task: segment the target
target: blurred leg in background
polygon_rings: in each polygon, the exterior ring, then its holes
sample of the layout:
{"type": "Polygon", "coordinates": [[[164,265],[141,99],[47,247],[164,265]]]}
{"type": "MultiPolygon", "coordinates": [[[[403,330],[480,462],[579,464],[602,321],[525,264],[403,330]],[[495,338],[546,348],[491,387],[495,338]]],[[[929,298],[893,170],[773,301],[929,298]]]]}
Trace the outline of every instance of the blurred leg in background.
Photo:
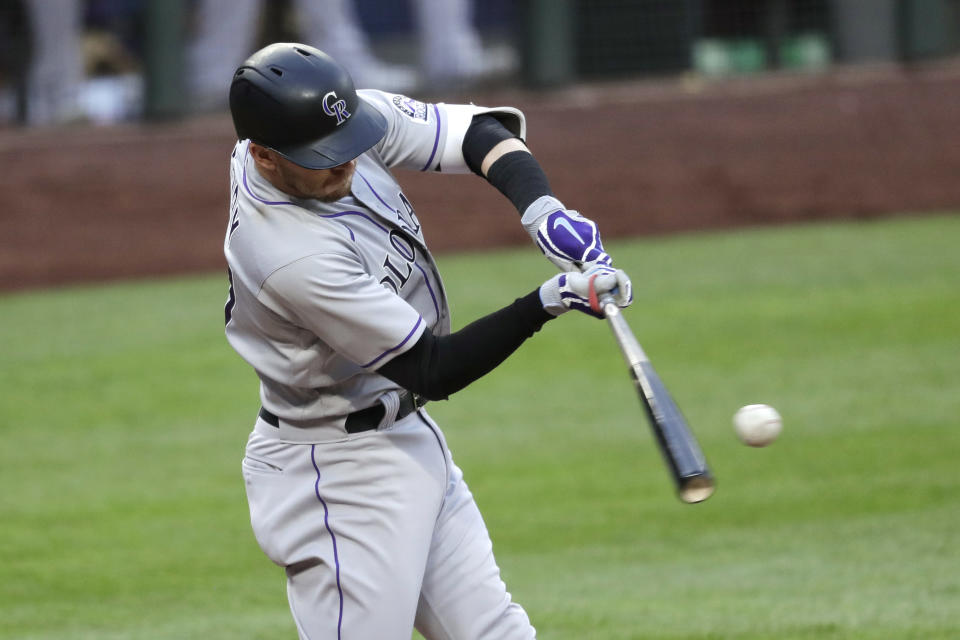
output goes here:
{"type": "Polygon", "coordinates": [[[484,49],[480,36],[474,25],[473,16],[474,4],[472,0],[413,0],[412,6],[420,37],[421,65],[427,81],[431,87],[441,89],[458,85],[469,84],[488,77],[504,75],[515,70],[518,63],[516,54],[511,48],[504,46],[484,49]]]}
{"type": "Polygon", "coordinates": [[[68,122],[81,117],[81,91],[84,75],[81,45],[82,13],[80,0],[28,0],[27,7],[32,36],[32,54],[27,86],[26,120],[29,125],[44,125],[68,122]]]}
{"type": "MultiPolygon", "coordinates": [[[[195,37],[188,56],[194,105],[201,110],[224,108],[227,103],[229,85],[234,71],[258,47],[257,39],[262,0],[200,0],[197,8],[195,37]]],[[[349,70],[358,88],[378,88],[390,91],[404,92],[413,89],[417,82],[416,72],[410,67],[383,63],[372,54],[368,38],[360,26],[352,0],[296,0],[296,28],[303,41],[332,55],[349,70]]]]}
{"type": "Polygon", "coordinates": [[[21,0],[0,2],[0,127],[17,124],[21,125],[26,124],[26,105],[27,79],[29,72],[31,41],[32,39],[25,6],[21,0]]]}
{"type": "Polygon", "coordinates": [[[226,107],[229,87],[234,70],[254,51],[262,0],[201,0],[197,3],[195,19],[195,33],[188,52],[188,74],[194,107],[201,110],[217,109],[226,107]]]}
{"type": "Polygon", "coordinates": [[[362,29],[352,0],[296,0],[296,5],[307,43],[317,47],[334,57],[349,70],[357,88],[374,88],[401,93],[413,90],[418,82],[416,71],[408,66],[384,63],[373,55],[368,37],[362,29]]]}

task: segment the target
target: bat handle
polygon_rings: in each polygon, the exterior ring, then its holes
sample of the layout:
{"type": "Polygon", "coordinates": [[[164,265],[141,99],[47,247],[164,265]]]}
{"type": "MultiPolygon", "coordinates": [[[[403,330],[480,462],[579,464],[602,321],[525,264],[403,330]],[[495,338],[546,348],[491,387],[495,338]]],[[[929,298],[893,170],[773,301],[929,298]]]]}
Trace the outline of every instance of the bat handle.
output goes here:
{"type": "Polygon", "coordinates": [[[648,360],[646,355],[622,314],[621,309],[617,304],[612,294],[605,292],[599,296],[599,304],[607,321],[616,338],[617,343],[628,366],[632,367],[648,360]]]}

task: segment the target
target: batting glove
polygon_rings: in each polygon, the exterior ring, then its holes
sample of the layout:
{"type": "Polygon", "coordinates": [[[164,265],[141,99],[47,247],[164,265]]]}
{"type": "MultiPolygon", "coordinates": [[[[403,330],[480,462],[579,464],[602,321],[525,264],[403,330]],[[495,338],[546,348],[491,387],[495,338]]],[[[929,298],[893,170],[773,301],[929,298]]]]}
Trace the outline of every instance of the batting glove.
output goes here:
{"type": "Polygon", "coordinates": [[[562,203],[550,196],[542,196],[528,207],[521,218],[521,222],[536,244],[549,260],[562,271],[582,270],[585,265],[611,266],[611,259],[603,248],[597,224],[575,211],[564,209],[562,203]]]}
{"type": "Polygon", "coordinates": [[[585,273],[574,271],[559,274],[553,277],[541,286],[539,292],[542,305],[547,312],[555,316],[560,315],[572,308],[597,318],[604,318],[600,298],[610,293],[619,307],[629,306],[632,302],[632,286],[629,278],[623,270],[602,266],[597,266],[585,273]]]}

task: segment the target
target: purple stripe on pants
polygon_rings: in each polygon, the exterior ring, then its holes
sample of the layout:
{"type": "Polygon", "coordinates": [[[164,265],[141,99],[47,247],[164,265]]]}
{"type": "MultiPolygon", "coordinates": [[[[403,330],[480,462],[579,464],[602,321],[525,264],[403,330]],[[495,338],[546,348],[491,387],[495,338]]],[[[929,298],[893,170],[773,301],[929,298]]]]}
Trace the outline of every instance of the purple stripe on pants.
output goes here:
{"type": "Polygon", "coordinates": [[[331,537],[334,554],[336,580],[339,597],[339,609],[337,629],[337,638],[340,640],[343,615],[343,593],[340,581],[340,567],[336,537],[329,524],[329,511],[326,503],[321,496],[319,491],[320,473],[315,457],[315,445],[311,445],[311,460],[317,475],[315,486],[315,493],[324,510],[324,523],[327,531],[331,537]]]}

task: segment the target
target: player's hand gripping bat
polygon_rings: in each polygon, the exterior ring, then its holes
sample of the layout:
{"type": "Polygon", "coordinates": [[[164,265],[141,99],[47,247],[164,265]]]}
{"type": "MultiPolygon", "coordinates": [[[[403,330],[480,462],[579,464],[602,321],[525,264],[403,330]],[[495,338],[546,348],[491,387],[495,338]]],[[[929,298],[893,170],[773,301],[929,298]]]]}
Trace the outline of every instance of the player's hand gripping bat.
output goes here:
{"type": "Polygon", "coordinates": [[[600,305],[627,363],[641,401],[644,406],[661,452],[675,481],[679,498],[686,503],[702,502],[711,496],[715,489],[714,480],[700,447],[682,414],[648,359],[611,295],[605,294],[600,297],[600,305]]]}

